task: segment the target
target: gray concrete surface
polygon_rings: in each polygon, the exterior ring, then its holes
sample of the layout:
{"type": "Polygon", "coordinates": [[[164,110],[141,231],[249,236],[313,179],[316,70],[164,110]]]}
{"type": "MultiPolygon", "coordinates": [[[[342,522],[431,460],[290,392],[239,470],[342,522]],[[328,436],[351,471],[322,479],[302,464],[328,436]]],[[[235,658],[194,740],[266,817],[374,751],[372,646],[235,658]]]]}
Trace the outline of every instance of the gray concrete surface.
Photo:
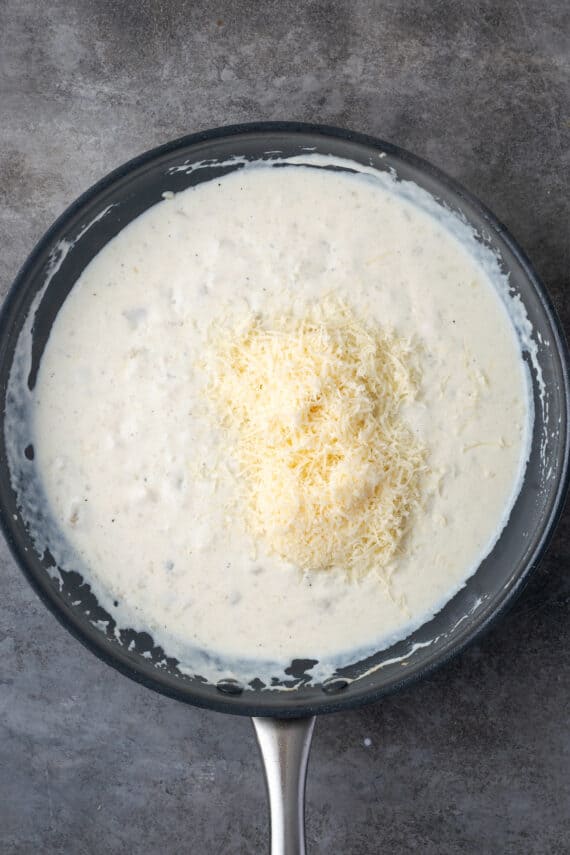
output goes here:
{"type": "MultiPolygon", "coordinates": [[[[56,0],[0,0],[0,280],[3,294],[37,238],[75,196],[112,168],[145,149],[188,132],[237,121],[284,118],[326,122],[381,136],[432,160],[482,198],[518,237],[546,282],[568,330],[570,323],[568,248],[570,15],[567,0],[444,2],[421,0],[304,2],[56,0]]],[[[309,855],[328,853],[477,853],[559,855],[570,851],[569,778],[569,583],[570,519],[566,515],[539,571],[512,612],[481,641],[427,682],[369,708],[319,720],[311,762],[308,792],[309,855]]],[[[102,664],[69,637],[35,598],[3,546],[0,556],[0,853],[33,853],[197,853],[260,853],[267,847],[267,821],[261,770],[249,721],[190,709],[138,687],[102,664]]]]}

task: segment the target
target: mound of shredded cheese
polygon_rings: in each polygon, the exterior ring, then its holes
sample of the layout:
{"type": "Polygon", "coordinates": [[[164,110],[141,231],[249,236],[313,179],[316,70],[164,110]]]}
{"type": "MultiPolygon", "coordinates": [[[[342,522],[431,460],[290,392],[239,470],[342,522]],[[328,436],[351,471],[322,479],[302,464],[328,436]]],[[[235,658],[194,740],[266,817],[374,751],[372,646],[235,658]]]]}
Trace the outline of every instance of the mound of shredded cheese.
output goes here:
{"type": "Polygon", "coordinates": [[[216,341],[214,358],[210,365],[209,392],[234,444],[231,451],[238,463],[250,534],[282,558],[305,570],[344,569],[350,576],[385,566],[397,551],[411,512],[419,498],[419,480],[424,461],[424,451],[400,416],[401,404],[415,395],[416,383],[410,359],[411,344],[361,322],[345,304],[331,297],[321,303],[307,306],[302,317],[292,313],[268,318],[252,317],[244,326],[216,341]]]}

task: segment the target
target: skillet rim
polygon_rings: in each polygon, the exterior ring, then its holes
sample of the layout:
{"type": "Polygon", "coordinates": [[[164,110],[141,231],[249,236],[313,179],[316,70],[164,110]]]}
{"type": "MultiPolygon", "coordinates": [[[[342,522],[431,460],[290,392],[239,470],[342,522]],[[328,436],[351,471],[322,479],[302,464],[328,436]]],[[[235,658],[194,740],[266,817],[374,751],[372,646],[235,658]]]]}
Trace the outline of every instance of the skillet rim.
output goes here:
{"type": "Polygon", "coordinates": [[[352,142],[395,157],[421,172],[475,209],[513,254],[538,298],[552,330],[555,349],[560,361],[565,421],[565,428],[558,441],[564,445],[559,477],[550,510],[534,549],[509,586],[497,595],[495,606],[486,615],[474,618],[471,627],[429,661],[417,666],[413,672],[382,686],[354,689],[350,695],[327,695],[321,689],[307,688],[314,696],[312,700],[303,700],[304,687],[289,691],[244,692],[236,695],[221,694],[214,685],[191,681],[185,682],[158,669],[145,660],[134,663],[123,647],[111,641],[92,625],[85,625],[61,596],[45,572],[41,574],[34,569],[16,535],[18,527],[2,502],[0,506],[0,526],[16,563],[42,601],[63,626],[97,657],[140,684],[183,702],[220,712],[286,718],[299,717],[360,707],[407,687],[428,676],[460,653],[470,644],[493,626],[520,594],[538,564],[551,540],[562,512],[570,478],[570,400],[569,353],[562,326],[550,297],[528,258],[503,223],[482,203],[459,183],[427,161],[395,145],[365,134],[322,124],[271,121],[223,126],[183,136],[142,153],[116,168],[90,187],[66,208],[39,240],[18,273],[0,308],[0,359],[4,359],[6,334],[10,321],[21,314],[18,309],[35,266],[53,247],[58,234],[72,218],[126,175],[163,156],[200,143],[243,135],[283,133],[302,136],[308,134],[352,142]],[[165,677],[179,680],[180,688],[165,681],[165,677]],[[255,696],[261,703],[251,702],[255,696]]]}

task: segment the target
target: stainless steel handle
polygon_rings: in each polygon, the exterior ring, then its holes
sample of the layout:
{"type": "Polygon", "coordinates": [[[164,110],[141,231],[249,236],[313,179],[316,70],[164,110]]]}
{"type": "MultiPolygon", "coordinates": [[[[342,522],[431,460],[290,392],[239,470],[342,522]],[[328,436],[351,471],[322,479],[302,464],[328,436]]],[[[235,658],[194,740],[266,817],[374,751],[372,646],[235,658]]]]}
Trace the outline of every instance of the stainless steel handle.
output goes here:
{"type": "Polygon", "coordinates": [[[256,717],[252,719],[261,753],[264,767],[270,810],[271,840],[271,855],[305,855],[304,809],[306,773],[311,741],[316,717],[293,719],[276,719],[256,717]]]}

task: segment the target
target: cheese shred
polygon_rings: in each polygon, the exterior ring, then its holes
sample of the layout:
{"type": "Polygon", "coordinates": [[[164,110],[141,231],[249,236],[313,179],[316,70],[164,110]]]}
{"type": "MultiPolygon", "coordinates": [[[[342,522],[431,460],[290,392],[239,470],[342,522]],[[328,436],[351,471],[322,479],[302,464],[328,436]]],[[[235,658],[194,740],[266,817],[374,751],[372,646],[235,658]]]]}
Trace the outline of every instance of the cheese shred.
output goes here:
{"type": "Polygon", "coordinates": [[[210,379],[208,391],[232,440],[231,453],[237,462],[246,510],[246,522],[253,538],[264,542],[267,548],[305,571],[341,568],[350,576],[360,576],[375,568],[382,569],[395,556],[420,495],[420,480],[426,453],[401,416],[402,404],[415,397],[417,382],[410,343],[359,321],[347,305],[331,297],[319,303],[306,306],[301,318],[294,313],[261,318],[253,315],[244,326],[216,341],[213,357],[208,360],[210,379]]]}

